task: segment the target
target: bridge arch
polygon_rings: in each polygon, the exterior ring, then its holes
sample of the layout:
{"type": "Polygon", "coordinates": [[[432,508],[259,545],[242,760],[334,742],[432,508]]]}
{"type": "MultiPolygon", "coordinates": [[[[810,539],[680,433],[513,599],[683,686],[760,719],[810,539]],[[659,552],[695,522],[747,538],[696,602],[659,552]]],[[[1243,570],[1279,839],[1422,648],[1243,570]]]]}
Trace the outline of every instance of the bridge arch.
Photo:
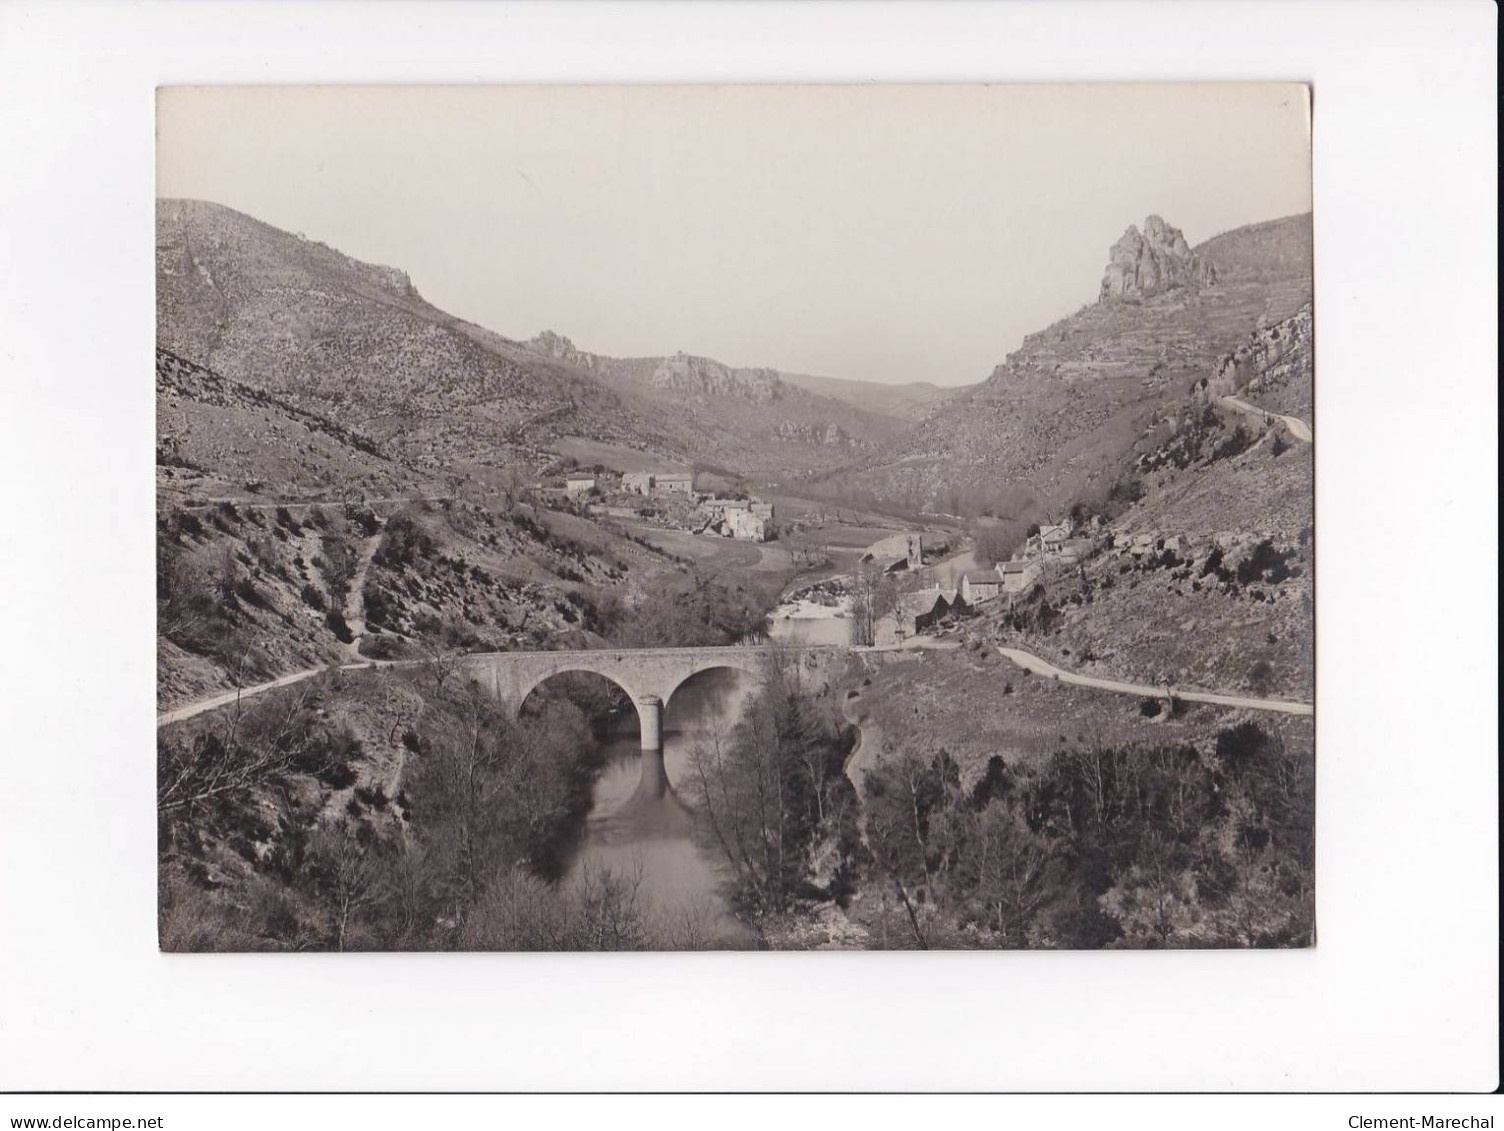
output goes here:
{"type": "Polygon", "coordinates": [[[587,677],[593,681],[600,681],[620,694],[630,708],[640,735],[644,726],[643,712],[638,697],[615,676],[582,666],[543,673],[523,685],[520,698],[513,707],[518,717],[523,714],[535,693],[543,691],[549,682],[564,680],[574,677],[587,677]]]}
{"type": "Polygon", "coordinates": [[[670,686],[665,688],[666,694],[662,697],[665,716],[674,704],[674,698],[681,690],[701,677],[720,672],[733,672],[742,679],[749,690],[760,685],[765,674],[758,663],[739,660],[714,661],[697,667],[678,678],[673,680],[670,686]]]}

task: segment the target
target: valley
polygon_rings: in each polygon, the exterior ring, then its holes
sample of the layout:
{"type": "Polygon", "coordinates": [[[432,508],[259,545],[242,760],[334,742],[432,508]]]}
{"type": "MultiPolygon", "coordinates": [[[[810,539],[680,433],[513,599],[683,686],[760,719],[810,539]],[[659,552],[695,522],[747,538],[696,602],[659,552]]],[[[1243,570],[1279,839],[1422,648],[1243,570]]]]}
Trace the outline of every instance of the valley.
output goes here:
{"type": "Polygon", "coordinates": [[[1099,301],[1027,337],[982,383],[966,386],[841,381],[675,353],[628,359],[590,353],[552,331],[516,340],[437,310],[394,268],[374,266],[212,203],[162,200],[158,212],[158,737],[164,949],[540,949],[1306,945],[1312,930],[1309,801],[1314,745],[1313,349],[1308,215],[1258,224],[1192,246],[1154,216],[1110,248],[1099,301]],[[509,709],[477,674],[486,656],[746,647],[764,657],[754,672],[713,665],[656,697],[586,670],[549,676],[509,709]],[[840,650],[837,665],[807,663],[809,644],[840,650]]]}

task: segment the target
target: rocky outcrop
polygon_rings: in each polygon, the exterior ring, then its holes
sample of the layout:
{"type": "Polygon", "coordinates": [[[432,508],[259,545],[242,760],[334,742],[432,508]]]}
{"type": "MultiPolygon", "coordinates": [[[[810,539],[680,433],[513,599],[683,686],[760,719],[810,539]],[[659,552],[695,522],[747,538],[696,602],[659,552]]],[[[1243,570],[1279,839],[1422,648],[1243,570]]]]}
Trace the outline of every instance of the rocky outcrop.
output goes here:
{"type": "Polygon", "coordinates": [[[1170,225],[1157,215],[1151,215],[1145,220],[1143,233],[1131,225],[1109,252],[1109,261],[1099,290],[1099,302],[1145,298],[1176,287],[1210,284],[1216,281],[1215,268],[1208,262],[1204,263],[1191,249],[1180,230],[1170,225]]]}
{"type": "Polygon", "coordinates": [[[598,370],[601,359],[598,355],[578,349],[569,337],[545,330],[524,343],[527,348],[543,356],[594,372],[598,370]]]}
{"type": "Polygon", "coordinates": [[[1259,327],[1242,346],[1221,358],[1210,375],[1197,383],[1194,390],[1198,398],[1203,400],[1230,395],[1235,395],[1271,411],[1308,419],[1311,413],[1313,389],[1313,325],[1311,304],[1307,302],[1297,313],[1276,323],[1259,327]]]}
{"type": "Polygon", "coordinates": [[[649,379],[655,389],[699,396],[732,396],[760,405],[767,404],[782,397],[784,390],[778,371],[766,368],[748,368],[734,369],[712,359],[693,356],[680,352],[662,361],[649,379]]]}

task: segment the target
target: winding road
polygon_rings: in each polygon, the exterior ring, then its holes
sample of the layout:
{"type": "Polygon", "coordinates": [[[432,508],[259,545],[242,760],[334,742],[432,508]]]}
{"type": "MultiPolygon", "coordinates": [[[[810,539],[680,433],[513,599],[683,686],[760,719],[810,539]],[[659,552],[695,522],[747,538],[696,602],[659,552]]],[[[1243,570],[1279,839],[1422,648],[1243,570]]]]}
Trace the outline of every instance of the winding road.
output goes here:
{"type": "MultiPolygon", "coordinates": [[[[1164,687],[1087,676],[1063,669],[1038,656],[1019,649],[999,646],[998,653],[1023,670],[1074,685],[1139,697],[1163,698],[1164,687]]],[[[160,713],[157,717],[158,728],[300,682],[331,669],[327,664],[288,674],[260,684],[228,691],[160,713]]],[[[1314,715],[1313,704],[1296,701],[1257,698],[1177,688],[1172,693],[1180,700],[1246,709],[1306,716],[1314,715]]],[[[948,641],[919,642],[921,638],[913,638],[902,645],[853,648],[853,651],[874,652],[905,649],[954,650],[960,646],[958,642],[948,641]]],[[[368,660],[339,665],[337,671],[351,671],[422,664],[424,659],[378,661],[368,660]]],[[[857,753],[861,769],[877,752],[867,748],[873,744],[865,741],[857,753]]],[[[842,703],[843,712],[856,704],[842,703]]],[[[848,712],[848,721],[857,722],[848,712]]]]}
{"type": "Polygon", "coordinates": [[[1308,443],[1313,442],[1313,434],[1309,426],[1297,417],[1279,414],[1249,403],[1231,395],[1218,397],[1222,404],[1237,411],[1256,416],[1261,419],[1270,418],[1283,422],[1288,431],[1298,440],[1308,443]]]}
{"type": "MultiPolygon", "coordinates": [[[[1018,649],[999,647],[998,652],[1023,670],[1076,685],[1143,697],[1163,698],[1164,686],[1157,687],[1082,675],[1062,669],[1037,656],[1018,649]]],[[[1313,716],[1314,709],[1312,704],[1295,701],[1253,698],[1210,692],[1174,688],[1172,693],[1176,699],[1254,710],[1271,711],[1294,715],[1313,716]]]]}

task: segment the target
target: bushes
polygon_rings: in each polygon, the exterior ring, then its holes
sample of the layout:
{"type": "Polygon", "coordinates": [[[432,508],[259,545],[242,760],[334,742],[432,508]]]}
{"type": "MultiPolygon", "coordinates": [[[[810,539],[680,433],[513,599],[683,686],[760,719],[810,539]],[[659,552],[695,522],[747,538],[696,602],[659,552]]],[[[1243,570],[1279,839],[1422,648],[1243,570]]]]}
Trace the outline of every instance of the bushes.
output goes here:
{"type": "Polygon", "coordinates": [[[1232,458],[1245,451],[1253,445],[1255,439],[1242,424],[1237,424],[1230,436],[1214,447],[1209,458],[1209,462],[1232,458]]]}
{"type": "Polygon", "coordinates": [[[867,776],[868,835],[887,893],[899,897],[909,946],[970,945],[1054,947],[1304,945],[1311,937],[1313,842],[1310,760],[1289,755],[1274,733],[1248,722],[1218,735],[1216,757],[1185,744],[1115,747],[1066,743],[1039,762],[1009,763],[990,758],[975,786],[966,787],[944,750],[929,759],[909,752],[883,762],[867,776]]]}
{"type": "Polygon", "coordinates": [[[1271,664],[1266,660],[1260,659],[1253,664],[1249,673],[1249,685],[1253,690],[1262,695],[1268,694],[1273,685],[1274,670],[1271,664]]]}
{"type": "Polygon", "coordinates": [[[325,625],[341,643],[350,644],[354,642],[354,636],[341,612],[335,609],[330,609],[325,618],[325,625]]]}
{"type": "Polygon", "coordinates": [[[1237,567],[1237,580],[1245,586],[1251,582],[1260,581],[1277,584],[1295,575],[1288,563],[1297,555],[1294,550],[1281,552],[1275,549],[1270,540],[1266,539],[1259,542],[1255,548],[1237,567]]]}
{"type": "Polygon", "coordinates": [[[373,558],[374,562],[390,570],[399,571],[406,567],[436,556],[436,546],[431,536],[406,514],[398,514],[389,520],[380,544],[373,558]]]}

